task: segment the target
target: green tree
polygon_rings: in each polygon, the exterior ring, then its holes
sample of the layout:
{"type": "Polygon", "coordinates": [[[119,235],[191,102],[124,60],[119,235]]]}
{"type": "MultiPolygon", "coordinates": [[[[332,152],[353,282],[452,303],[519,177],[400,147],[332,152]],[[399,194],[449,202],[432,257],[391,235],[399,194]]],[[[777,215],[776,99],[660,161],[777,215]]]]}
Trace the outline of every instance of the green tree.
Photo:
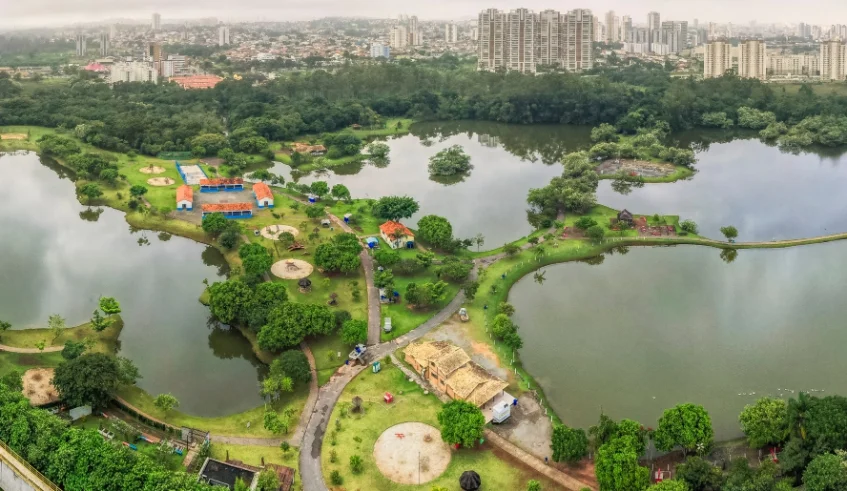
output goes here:
{"type": "Polygon", "coordinates": [[[302,383],[308,383],[311,379],[311,369],[306,356],[301,350],[286,350],[278,357],[280,370],[291,378],[293,382],[302,383]]]}
{"type": "Polygon", "coordinates": [[[96,183],[88,182],[79,187],[78,191],[80,195],[86,197],[88,203],[89,203],[103,195],[101,188],[96,183]]]}
{"type": "Polygon", "coordinates": [[[211,213],[202,217],[202,227],[204,231],[211,236],[216,237],[222,233],[227,227],[229,220],[221,213],[211,213]]]}
{"type": "Polygon", "coordinates": [[[48,328],[53,335],[53,340],[57,339],[62,332],[67,326],[64,318],[58,314],[54,314],[49,316],[48,321],[48,328]]]}
{"type": "Polygon", "coordinates": [[[343,478],[338,470],[337,469],[330,472],[330,480],[331,484],[335,486],[339,486],[343,484],[343,478]]]}
{"type": "Polygon", "coordinates": [[[376,260],[379,265],[385,268],[389,268],[395,264],[400,260],[400,255],[396,250],[388,248],[380,248],[373,252],[374,259],[376,260]]]}
{"type": "Polygon", "coordinates": [[[115,315],[121,312],[120,304],[112,297],[100,297],[98,304],[99,308],[107,315],[115,315]]]}
{"type": "Polygon", "coordinates": [[[234,279],[223,282],[215,282],[209,288],[209,306],[212,314],[221,322],[225,324],[231,324],[237,321],[243,320],[246,307],[250,305],[253,294],[252,290],[244,283],[237,279],[234,279]]]}
{"type": "Polygon", "coordinates": [[[687,233],[694,234],[698,234],[698,226],[694,221],[689,219],[684,221],[679,224],[680,229],[687,233]]]}
{"type": "Polygon", "coordinates": [[[483,244],[484,246],[485,239],[484,235],[480,233],[477,233],[472,240],[477,247],[478,251],[483,244]]]}
{"type": "Polygon", "coordinates": [[[443,405],[437,416],[441,429],[442,439],[450,445],[458,444],[467,447],[473,447],[481,438],[483,434],[485,419],[480,409],[475,405],[462,400],[453,400],[443,405]]]}
{"type": "Polygon", "coordinates": [[[280,488],[280,484],[279,479],[276,473],[272,470],[264,470],[260,472],[257,483],[256,491],[278,491],[280,488]]]}
{"type": "Polygon", "coordinates": [[[349,190],[345,185],[341,184],[337,184],[331,187],[331,195],[337,200],[342,200],[349,201],[351,198],[351,194],[349,190]]]}
{"type": "Polygon", "coordinates": [[[689,403],[684,403],[664,411],[654,435],[654,442],[657,449],[664,451],[670,451],[678,446],[682,447],[684,453],[695,451],[707,451],[713,442],[713,431],[709,414],[702,406],[689,403]]]}
{"type": "Polygon", "coordinates": [[[261,245],[256,243],[250,243],[242,245],[239,249],[239,256],[241,259],[245,274],[249,276],[258,277],[262,275],[269,270],[273,263],[272,257],[267,249],[261,245]]]}
{"type": "Polygon", "coordinates": [[[593,240],[595,242],[601,242],[605,235],[605,229],[597,225],[591,227],[586,230],[586,236],[593,240]]]}
{"type": "Polygon", "coordinates": [[[470,162],[470,158],[459,145],[454,145],[446,149],[440,151],[430,158],[428,168],[430,176],[443,176],[466,175],[474,168],[470,162]]]}
{"type": "Polygon", "coordinates": [[[845,455],[842,450],[837,454],[825,454],[819,455],[812,460],[806,468],[802,478],[806,491],[842,491],[847,489],[847,468],[845,465],[845,455]]]}
{"type": "Polygon", "coordinates": [[[753,447],[762,447],[769,444],[776,445],[785,441],[789,435],[787,403],[780,399],[762,397],[752,405],[746,405],[739,417],[742,430],[748,438],[749,444],[753,447]]]}
{"type": "Polygon", "coordinates": [[[475,296],[481,284],[477,281],[466,281],[463,286],[463,290],[467,299],[471,300],[475,299],[475,296]]]}
{"type": "Polygon", "coordinates": [[[599,181],[594,165],[584,152],[568,154],[563,160],[564,168],[563,176],[553,178],[548,186],[530,190],[527,199],[529,205],[528,218],[531,224],[537,228],[548,226],[555,220],[560,212],[569,212],[583,214],[596,205],[596,191],[599,181]]]}
{"type": "Polygon", "coordinates": [[[497,314],[503,314],[510,317],[515,314],[515,307],[511,304],[502,300],[497,306],[496,310],[497,314]]]}
{"type": "Polygon", "coordinates": [[[98,408],[105,407],[120,384],[119,379],[119,368],[117,360],[110,356],[100,353],[90,353],[61,363],[55,370],[53,384],[56,388],[60,397],[67,405],[74,406],[91,405],[98,408]]]}
{"type": "Polygon", "coordinates": [[[105,318],[100,314],[100,310],[98,309],[93,312],[90,322],[92,329],[97,332],[101,332],[107,328],[110,324],[109,319],[105,318]]]}
{"type": "Polygon", "coordinates": [[[317,305],[294,303],[286,303],[270,311],[267,324],[259,330],[258,341],[260,348],[268,350],[278,350],[295,346],[301,342],[306,335],[326,335],[335,331],[336,327],[333,313],[325,305],[317,305]]]}
{"type": "Polygon", "coordinates": [[[685,483],[690,491],[720,491],[724,480],[721,470],[699,456],[689,456],[685,461],[676,467],[676,479],[685,483]]]}
{"type": "Polygon", "coordinates": [[[381,142],[372,142],[368,147],[368,152],[371,158],[378,159],[385,159],[389,156],[390,148],[387,144],[381,142]]]}
{"type": "Polygon", "coordinates": [[[583,216],[576,220],[574,224],[575,227],[582,230],[586,230],[590,228],[598,225],[598,222],[593,218],[589,216],[583,216]]]}
{"type": "Polygon", "coordinates": [[[179,406],[179,402],[177,398],[172,395],[168,393],[164,393],[156,396],[153,403],[155,407],[166,413],[179,406]]]}
{"type": "Polygon", "coordinates": [[[691,491],[685,482],[678,480],[667,480],[656,483],[649,488],[650,491],[691,491]]]}
{"type": "Polygon", "coordinates": [[[463,260],[455,256],[447,256],[438,267],[435,272],[438,277],[453,283],[458,283],[467,279],[470,273],[473,268],[473,264],[469,261],[463,260]]]}
{"type": "Polygon", "coordinates": [[[118,366],[118,383],[123,386],[129,386],[134,385],[139,378],[142,378],[138,369],[134,362],[128,358],[119,356],[115,358],[118,366]]]}
{"type": "Polygon", "coordinates": [[[349,345],[353,345],[365,343],[367,342],[368,332],[368,322],[361,320],[348,320],[342,325],[341,338],[343,343],[349,345]]]}
{"type": "Polygon", "coordinates": [[[447,284],[441,280],[437,282],[429,282],[421,284],[409,283],[406,288],[405,297],[407,302],[419,308],[428,308],[444,299],[446,292],[447,284]]]}
{"type": "Polygon", "coordinates": [[[553,429],[551,445],[552,451],[552,457],[555,462],[565,461],[569,463],[576,463],[583,459],[588,453],[588,446],[589,442],[584,429],[576,429],[563,425],[555,425],[553,429]]]}
{"type": "Polygon", "coordinates": [[[532,479],[527,482],[527,491],[542,491],[542,487],[539,481],[532,479]]]}
{"type": "Polygon", "coordinates": [[[87,344],[82,341],[76,342],[78,341],[69,340],[65,342],[65,343],[63,348],[61,352],[61,356],[66,360],[71,360],[77,358],[83,354],[87,349],[87,344]]]}
{"type": "Polygon", "coordinates": [[[735,239],[738,235],[738,232],[735,226],[726,226],[720,228],[721,233],[728,239],[726,240],[731,240],[735,239]]]}
{"type": "Polygon", "coordinates": [[[119,176],[117,169],[108,168],[102,170],[98,176],[101,181],[103,181],[112,186],[116,184],[119,176]]]}
{"type": "Polygon", "coordinates": [[[373,206],[372,211],[373,215],[379,218],[396,221],[404,218],[408,218],[418,211],[419,205],[414,199],[406,196],[387,196],[379,199],[373,206]]]}
{"type": "Polygon", "coordinates": [[[311,193],[319,197],[322,197],[328,194],[330,191],[329,185],[324,181],[316,181],[310,184],[310,189],[311,193]]]}
{"type": "Polygon", "coordinates": [[[636,448],[640,445],[629,436],[618,438],[613,438],[598,448],[595,461],[595,472],[601,491],[641,491],[649,487],[649,470],[638,464],[638,454],[636,448]]]}
{"type": "Polygon", "coordinates": [[[503,250],[506,255],[510,257],[512,257],[516,255],[516,254],[520,252],[520,247],[517,245],[513,243],[508,243],[503,246],[503,250]]]}
{"type": "Polygon", "coordinates": [[[351,456],[349,461],[350,469],[353,474],[360,474],[362,471],[364,466],[362,458],[358,455],[351,456]]]}
{"type": "Polygon", "coordinates": [[[12,328],[12,324],[6,321],[0,321],[0,332],[4,332],[12,328]]]}
{"type": "Polygon", "coordinates": [[[23,389],[23,384],[22,379],[23,375],[20,371],[13,370],[0,377],[0,384],[4,385],[8,390],[17,393],[21,393],[23,389]]]}
{"type": "Polygon", "coordinates": [[[607,123],[603,123],[591,130],[591,141],[595,143],[606,142],[617,142],[619,139],[618,131],[615,127],[607,123]]]}
{"type": "Polygon", "coordinates": [[[417,231],[417,238],[427,244],[438,249],[447,250],[452,249],[453,239],[453,233],[452,226],[446,218],[435,215],[427,215],[418,220],[417,231]]]}
{"type": "Polygon", "coordinates": [[[133,185],[130,189],[129,191],[131,196],[136,197],[140,197],[147,193],[149,191],[148,190],[145,186],[141,185],[133,185]]]}

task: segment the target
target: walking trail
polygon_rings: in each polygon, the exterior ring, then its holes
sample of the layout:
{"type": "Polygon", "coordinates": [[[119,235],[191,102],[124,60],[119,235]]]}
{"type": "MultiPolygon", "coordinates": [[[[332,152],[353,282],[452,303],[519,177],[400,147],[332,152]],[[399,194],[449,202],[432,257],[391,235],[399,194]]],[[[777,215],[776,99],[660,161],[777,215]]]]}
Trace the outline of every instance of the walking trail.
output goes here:
{"type": "Polygon", "coordinates": [[[25,348],[8,346],[0,344],[0,351],[3,351],[13,353],[32,354],[36,354],[56,352],[62,351],[63,346],[51,346],[45,347],[42,351],[37,348],[25,348]]]}

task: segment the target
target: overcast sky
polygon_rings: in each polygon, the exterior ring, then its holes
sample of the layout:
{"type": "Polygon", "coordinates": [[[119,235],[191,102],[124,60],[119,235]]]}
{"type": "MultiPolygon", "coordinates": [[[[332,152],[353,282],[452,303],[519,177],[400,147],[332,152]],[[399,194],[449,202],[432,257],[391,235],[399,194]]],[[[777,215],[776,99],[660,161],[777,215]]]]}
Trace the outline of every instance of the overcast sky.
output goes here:
{"type": "Polygon", "coordinates": [[[790,0],[603,0],[597,2],[567,3],[549,0],[407,0],[400,2],[392,0],[351,1],[347,0],[60,0],[0,0],[0,27],[36,27],[42,25],[64,25],[117,18],[150,19],[153,12],[159,12],[166,24],[168,18],[191,18],[215,16],[224,21],[287,20],[306,20],[330,16],[354,16],[392,18],[403,13],[413,14],[422,19],[465,19],[474,17],[483,8],[510,9],[524,7],[538,11],[550,8],[565,10],[576,8],[591,8],[597,15],[613,8],[618,15],[631,15],[636,23],[646,23],[646,13],[654,9],[661,13],[663,19],[747,23],[754,20],[760,23],[792,23],[803,22],[827,25],[835,23],[847,24],[847,0],[811,0],[803,2],[790,0]]]}

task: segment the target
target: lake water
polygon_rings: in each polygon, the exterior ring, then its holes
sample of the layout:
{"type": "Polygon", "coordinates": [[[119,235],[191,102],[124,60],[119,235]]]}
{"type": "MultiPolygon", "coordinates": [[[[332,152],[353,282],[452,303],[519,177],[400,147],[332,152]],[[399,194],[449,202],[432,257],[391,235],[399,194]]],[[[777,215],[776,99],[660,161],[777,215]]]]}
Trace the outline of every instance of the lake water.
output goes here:
{"type": "MultiPolygon", "coordinates": [[[[310,183],[316,180],[325,180],[331,185],[343,183],[356,198],[376,198],[392,194],[413,196],[420,202],[420,211],[406,222],[413,227],[422,216],[433,214],[448,217],[458,238],[470,238],[481,232],[485,238],[485,248],[495,248],[528,234],[533,230],[526,220],[526,197],[529,189],[543,186],[563,171],[558,159],[569,152],[588,146],[590,128],[569,126],[518,126],[476,122],[414,124],[409,135],[391,139],[386,142],[390,147],[390,163],[386,168],[360,163],[333,169],[327,173],[314,173],[300,178],[297,182],[310,183]],[[445,184],[430,180],[427,168],[430,157],[451,145],[460,145],[471,158],[473,168],[469,177],[459,183],[445,184]]],[[[279,163],[271,171],[290,178],[289,167],[279,163]]]]}
{"type": "Polygon", "coordinates": [[[263,368],[252,352],[249,343],[236,331],[208,325],[209,311],[197,300],[204,287],[202,280],[217,281],[226,273],[226,261],[217,250],[183,238],[146,231],[132,231],[120,211],[82,206],[75,197],[74,185],[61,167],[40,163],[37,154],[0,155],[0,172],[5,176],[0,201],[3,252],[0,256],[0,318],[13,324],[14,328],[44,327],[50,314],[62,314],[69,326],[81,324],[89,319],[101,295],[116,297],[121,304],[125,326],[120,337],[120,354],[133,360],[143,376],[137,384],[151,394],[170,392],[179,399],[181,411],[202,416],[222,415],[249,409],[262,403],[257,389],[263,368]]]}
{"type": "Polygon", "coordinates": [[[566,263],[545,268],[545,281],[539,285],[530,274],[513,287],[508,300],[516,306],[515,320],[525,344],[520,353],[525,366],[541,385],[554,409],[566,424],[587,428],[596,422],[601,409],[615,418],[631,418],[653,427],[664,409],[686,401],[701,404],[710,412],[718,439],[740,436],[737,418],[743,406],[762,396],[795,396],[801,390],[826,390],[821,395],[847,393],[847,357],[843,356],[847,338],[843,320],[847,311],[841,297],[847,286],[847,274],[840,269],[847,250],[847,243],[836,242],[790,249],[740,251],[734,262],[726,263],[717,249],[692,246],[665,248],[631,248],[627,254],[606,256],[602,264],[566,263]]]}

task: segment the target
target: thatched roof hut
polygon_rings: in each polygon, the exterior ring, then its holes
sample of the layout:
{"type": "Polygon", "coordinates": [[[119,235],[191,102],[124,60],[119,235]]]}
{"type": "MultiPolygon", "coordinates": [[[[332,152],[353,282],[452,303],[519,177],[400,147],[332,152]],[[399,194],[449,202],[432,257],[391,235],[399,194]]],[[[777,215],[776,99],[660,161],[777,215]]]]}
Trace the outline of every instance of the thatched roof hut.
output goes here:
{"type": "Polygon", "coordinates": [[[459,481],[461,489],[464,491],[474,491],[478,490],[481,486],[481,479],[478,473],[474,471],[470,470],[468,471],[464,471],[460,477],[459,481]]]}

